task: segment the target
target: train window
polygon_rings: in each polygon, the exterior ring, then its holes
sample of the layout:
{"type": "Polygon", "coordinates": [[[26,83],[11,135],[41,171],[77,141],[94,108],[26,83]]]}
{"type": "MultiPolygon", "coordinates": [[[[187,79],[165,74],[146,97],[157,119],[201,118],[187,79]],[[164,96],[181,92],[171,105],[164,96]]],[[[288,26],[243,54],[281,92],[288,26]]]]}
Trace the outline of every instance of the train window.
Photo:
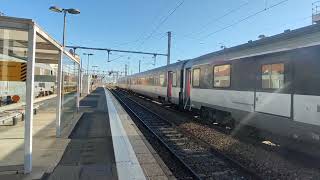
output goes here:
{"type": "Polygon", "coordinates": [[[175,87],[177,86],[177,76],[176,72],[172,72],[172,86],[175,87]]]}
{"type": "Polygon", "coordinates": [[[200,85],[200,70],[198,67],[197,69],[193,69],[192,82],[193,87],[199,87],[200,85]]]}
{"type": "Polygon", "coordinates": [[[161,74],[159,77],[160,86],[164,86],[165,81],[165,77],[164,74],[161,74]]]}
{"type": "Polygon", "coordinates": [[[280,63],[278,64],[271,64],[263,65],[262,68],[262,88],[267,89],[278,89],[283,88],[284,84],[284,64],[280,63]]]}
{"type": "Polygon", "coordinates": [[[223,65],[215,66],[214,69],[214,87],[230,87],[230,80],[231,74],[230,76],[231,65],[227,64],[228,65],[223,65]]]}

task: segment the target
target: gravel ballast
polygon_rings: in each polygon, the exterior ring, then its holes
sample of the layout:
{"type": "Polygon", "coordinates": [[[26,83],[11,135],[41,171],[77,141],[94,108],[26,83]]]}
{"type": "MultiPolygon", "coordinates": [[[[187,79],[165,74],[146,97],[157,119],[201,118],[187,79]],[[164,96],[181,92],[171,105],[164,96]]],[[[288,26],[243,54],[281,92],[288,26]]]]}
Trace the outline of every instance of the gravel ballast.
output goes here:
{"type": "Polygon", "coordinates": [[[187,114],[187,113],[171,111],[157,104],[150,101],[147,101],[136,96],[132,96],[134,99],[148,107],[153,111],[162,116],[162,117],[171,121],[184,131],[187,132],[191,135],[200,139],[211,145],[215,149],[224,153],[224,154],[261,175],[265,179],[306,179],[320,179],[320,171],[319,167],[308,167],[303,163],[292,160],[295,157],[290,158],[290,155],[285,157],[275,152],[269,151],[256,145],[241,141],[238,139],[218,131],[211,127],[196,121],[192,116],[187,114]]]}

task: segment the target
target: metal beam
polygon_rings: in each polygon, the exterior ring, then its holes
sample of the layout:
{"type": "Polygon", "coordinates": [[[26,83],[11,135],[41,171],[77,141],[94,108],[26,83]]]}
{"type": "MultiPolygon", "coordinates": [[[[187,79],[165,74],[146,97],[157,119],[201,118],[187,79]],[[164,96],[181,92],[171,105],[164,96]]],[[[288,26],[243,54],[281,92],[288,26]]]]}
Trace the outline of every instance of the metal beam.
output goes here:
{"type": "Polygon", "coordinates": [[[31,173],[32,169],[32,140],[33,118],[33,114],[34,88],[34,76],[35,58],[35,54],[36,46],[35,48],[36,40],[36,32],[34,24],[29,26],[28,39],[28,49],[27,70],[27,75],[26,92],[26,96],[25,117],[25,133],[24,139],[25,137],[24,147],[25,145],[24,152],[24,171],[26,174],[31,173]]]}
{"type": "Polygon", "coordinates": [[[62,103],[63,103],[62,96],[62,63],[64,54],[61,50],[60,52],[60,60],[58,62],[57,83],[57,100],[56,117],[56,137],[60,137],[61,135],[61,119],[62,103]]]}
{"type": "MultiPolygon", "coordinates": [[[[28,43],[28,41],[16,40],[9,39],[10,44],[11,42],[10,48],[23,48],[27,49],[28,43]]],[[[37,42],[36,45],[36,49],[53,50],[59,51],[58,50],[60,49],[56,47],[51,44],[50,44],[46,42],[37,42]]],[[[1,39],[0,42],[1,45],[3,41],[7,39],[1,39]]]]}
{"type": "Polygon", "coordinates": [[[167,54],[157,53],[147,52],[137,51],[121,50],[116,49],[102,48],[91,47],[77,46],[66,46],[67,48],[78,49],[96,50],[98,50],[112,52],[112,51],[115,52],[129,53],[138,54],[155,55],[158,56],[168,56],[167,54]]]}
{"type": "Polygon", "coordinates": [[[169,30],[168,35],[168,42],[167,57],[167,65],[171,64],[170,63],[171,48],[171,33],[169,30]]]}

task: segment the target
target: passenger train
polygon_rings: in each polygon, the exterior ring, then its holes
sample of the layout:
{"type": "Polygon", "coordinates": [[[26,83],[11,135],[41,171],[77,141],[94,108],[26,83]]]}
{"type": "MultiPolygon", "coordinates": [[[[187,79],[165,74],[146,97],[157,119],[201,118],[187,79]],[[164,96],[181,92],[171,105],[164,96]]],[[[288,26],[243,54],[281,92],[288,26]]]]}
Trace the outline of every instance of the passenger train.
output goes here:
{"type": "Polygon", "coordinates": [[[228,48],[193,59],[182,61],[162,67],[118,79],[118,87],[132,91],[146,96],[173,103],[186,110],[196,110],[200,113],[201,119],[214,123],[236,128],[241,125],[245,125],[286,137],[311,141],[320,141],[320,25],[313,25],[295,30],[289,30],[277,35],[253,41],[234,47],[228,48]]]}

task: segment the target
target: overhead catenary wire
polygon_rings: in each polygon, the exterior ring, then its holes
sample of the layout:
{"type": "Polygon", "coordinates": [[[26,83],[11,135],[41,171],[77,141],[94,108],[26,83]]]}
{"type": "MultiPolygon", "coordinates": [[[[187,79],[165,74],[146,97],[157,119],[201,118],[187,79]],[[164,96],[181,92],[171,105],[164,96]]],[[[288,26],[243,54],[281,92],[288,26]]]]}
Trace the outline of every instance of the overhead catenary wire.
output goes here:
{"type": "Polygon", "coordinates": [[[147,37],[143,39],[143,41],[139,44],[139,48],[140,47],[148,40],[153,36],[155,32],[157,32],[160,27],[176,12],[180,7],[184,4],[185,0],[183,0],[173,8],[168,15],[163,18],[162,19],[158,25],[154,28],[148,36],[145,36],[147,37]]]}
{"type": "MultiPolygon", "coordinates": [[[[166,16],[163,18],[162,18],[161,22],[157,25],[149,35],[144,38],[140,38],[134,41],[134,43],[137,42],[141,41],[141,43],[137,46],[139,46],[138,49],[148,40],[153,37],[156,32],[173,14],[180,6],[182,6],[185,1],[186,0],[182,0],[178,5],[173,8],[173,10],[169,11],[170,13],[166,16]]],[[[160,35],[162,36],[158,39],[161,39],[166,35],[160,35]]]]}
{"type": "Polygon", "coordinates": [[[266,7],[263,9],[247,16],[246,17],[239,20],[234,23],[231,24],[221,28],[213,32],[206,35],[199,39],[199,40],[203,40],[206,39],[211,36],[225,30],[243,22],[264,12],[280,5],[290,0],[283,0],[279,2],[268,7],[266,7]]]}
{"type": "MultiPolygon", "coordinates": [[[[136,39],[132,41],[125,42],[119,43],[115,45],[117,47],[120,46],[118,47],[122,46],[126,46],[126,45],[138,43],[138,42],[144,40],[140,38],[139,38],[137,39],[136,39]]],[[[158,33],[153,36],[155,38],[159,37],[160,40],[162,38],[166,35],[162,33],[158,33]]]]}
{"type": "MultiPolygon", "coordinates": [[[[176,5],[173,9],[169,11],[169,14],[162,18],[161,19],[161,20],[157,26],[153,29],[149,35],[142,39],[140,44],[139,44],[137,49],[140,49],[143,44],[148,40],[152,38],[159,29],[173,14],[184,4],[185,0],[182,0],[181,2],[176,5]]],[[[163,34],[163,35],[158,38],[161,39],[167,34],[163,34]]]]}
{"type": "MultiPolygon", "coordinates": [[[[130,42],[122,43],[120,44],[128,45],[126,44],[136,43],[143,40],[144,38],[144,32],[140,34],[138,39],[135,40],[130,42]]],[[[160,16],[161,11],[162,13],[162,10],[161,10],[159,14],[158,14],[155,16],[154,17],[152,21],[150,22],[156,22],[156,21],[160,16]]],[[[157,35],[161,35],[164,33],[160,33],[157,35]]],[[[161,9],[164,9],[163,6],[161,9]]],[[[152,24],[152,25],[153,26],[155,23],[152,24]]]]}
{"type": "Polygon", "coordinates": [[[243,3],[240,5],[232,9],[231,9],[225,13],[220,16],[217,17],[210,20],[205,24],[204,24],[200,27],[198,31],[194,31],[186,34],[183,36],[188,37],[194,34],[200,34],[206,30],[208,26],[223,19],[224,18],[236,12],[242,8],[248,5],[249,3],[249,1],[245,1],[247,2],[243,3]]]}

